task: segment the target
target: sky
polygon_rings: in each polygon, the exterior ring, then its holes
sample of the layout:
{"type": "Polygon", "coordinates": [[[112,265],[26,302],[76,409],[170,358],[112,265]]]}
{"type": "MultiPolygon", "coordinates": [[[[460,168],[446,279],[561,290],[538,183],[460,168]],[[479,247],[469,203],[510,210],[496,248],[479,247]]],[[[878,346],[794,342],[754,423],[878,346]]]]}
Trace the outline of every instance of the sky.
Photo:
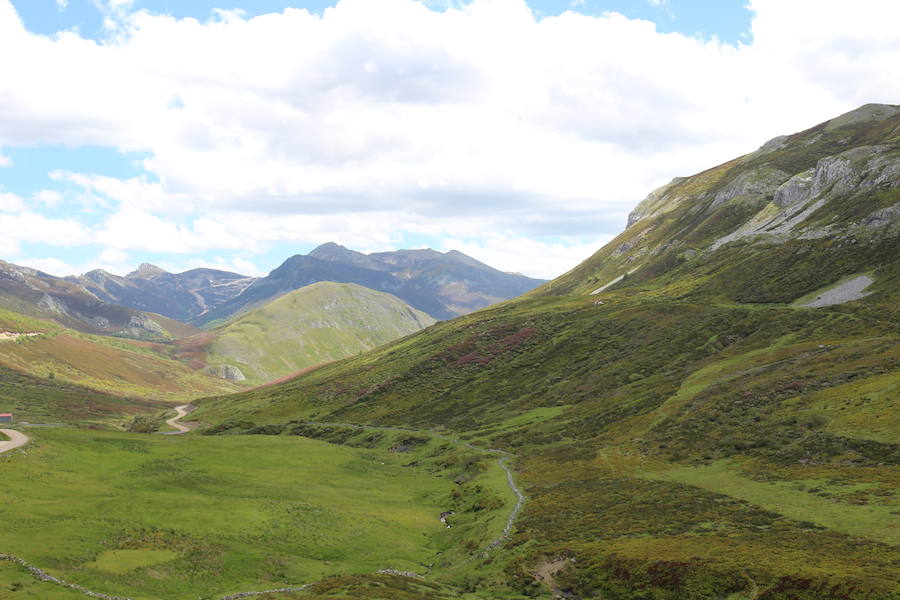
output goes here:
{"type": "Polygon", "coordinates": [[[900,103],[900,4],[894,0],[573,0],[0,0],[0,259],[63,276],[100,268],[122,275],[148,261],[174,272],[204,266],[263,276],[288,257],[330,240],[364,252],[423,247],[460,250],[497,268],[549,279],[571,269],[623,230],[629,211],[654,188],[752,151],[774,136],[802,130],[869,102],[900,103]]]}

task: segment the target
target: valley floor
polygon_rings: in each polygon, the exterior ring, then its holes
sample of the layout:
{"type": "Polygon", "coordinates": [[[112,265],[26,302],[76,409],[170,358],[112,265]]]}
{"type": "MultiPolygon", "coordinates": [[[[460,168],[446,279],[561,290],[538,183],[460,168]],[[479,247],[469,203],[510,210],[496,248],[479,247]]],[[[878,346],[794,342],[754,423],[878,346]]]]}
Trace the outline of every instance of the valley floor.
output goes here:
{"type": "MultiPolygon", "coordinates": [[[[371,575],[379,571],[426,572],[438,562],[466,560],[456,550],[466,539],[476,550],[501,534],[514,501],[506,484],[507,473],[492,460],[484,462],[473,454],[461,455],[444,441],[395,433],[401,437],[367,449],[341,446],[297,436],[156,436],[62,428],[41,430],[26,453],[5,454],[0,460],[0,517],[6,525],[0,535],[0,552],[18,557],[66,581],[111,596],[165,600],[220,598],[245,590],[274,589],[318,582],[331,576],[371,575]],[[468,478],[480,490],[468,500],[487,502],[467,517],[458,497],[460,478],[468,478]],[[439,516],[454,506],[458,510],[449,529],[439,516]]],[[[73,590],[38,581],[23,566],[0,560],[0,591],[9,590],[12,598],[66,599],[77,596],[73,590]]],[[[383,434],[372,430],[361,435],[377,441],[383,434]]]]}

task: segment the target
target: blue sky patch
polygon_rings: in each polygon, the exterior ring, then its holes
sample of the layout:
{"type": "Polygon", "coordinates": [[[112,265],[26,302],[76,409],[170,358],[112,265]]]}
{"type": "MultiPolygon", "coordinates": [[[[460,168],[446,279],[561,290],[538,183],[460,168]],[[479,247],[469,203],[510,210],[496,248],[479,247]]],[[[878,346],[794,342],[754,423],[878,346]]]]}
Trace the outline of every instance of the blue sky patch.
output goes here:
{"type": "MultiPolygon", "coordinates": [[[[713,2],[705,0],[529,0],[528,4],[538,17],[558,15],[569,10],[591,15],[599,15],[611,11],[620,13],[630,18],[637,18],[654,22],[659,32],[675,32],[707,38],[715,36],[723,42],[732,43],[749,40],[751,12],[745,7],[746,0],[717,0],[713,2]]],[[[103,17],[93,0],[68,0],[62,3],[55,0],[13,0],[13,4],[29,30],[39,34],[51,35],[61,30],[77,28],[84,37],[103,38],[103,17]]],[[[252,2],[232,0],[136,0],[133,6],[137,9],[146,9],[154,13],[167,14],[180,18],[189,17],[207,21],[214,9],[240,9],[250,16],[283,11],[286,7],[303,8],[319,15],[327,8],[336,4],[336,0],[311,0],[288,2],[284,0],[256,0],[252,2]]],[[[461,2],[450,0],[428,0],[424,2],[434,9],[457,5],[461,2]]]]}

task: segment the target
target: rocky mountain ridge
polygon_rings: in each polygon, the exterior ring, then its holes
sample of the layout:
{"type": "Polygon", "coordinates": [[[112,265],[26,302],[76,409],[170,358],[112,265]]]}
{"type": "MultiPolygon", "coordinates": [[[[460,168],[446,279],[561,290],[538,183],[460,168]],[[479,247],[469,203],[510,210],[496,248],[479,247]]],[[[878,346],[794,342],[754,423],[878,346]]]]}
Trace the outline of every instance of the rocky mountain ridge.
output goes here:
{"type": "Polygon", "coordinates": [[[194,321],[201,324],[224,321],[289,292],[317,282],[355,283],[377,291],[389,293],[437,319],[449,319],[522,294],[539,285],[544,281],[514,274],[504,273],[456,251],[444,253],[429,249],[404,250],[368,254],[356,252],[334,243],[327,243],[316,248],[307,255],[294,255],[265,277],[255,280],[240,294],[218,305],[194,321]]]}
{"type": "Polygon", "coordinates": [[[256,278],[219,270],[202,268],[174,274],[145,262],[139,268],[123,277],[114,275],[102,270],[94,270],[77,277],[66,278],[103,301],[159,313],[180,321],[187,322],[203,314],[213,307],[238,295],[254,282],[256,278]]]}
{"type": "MultiPolygon", "coordinates": [[[[681,293],[688,293],[684,286],[697,284],[692,293],[704,293],[726,287],[725,274],[736,275],[728,266],[728,256],[755,254],[754,262],[780,264],[796,263],[804,253],[821,251],[824,258],[835,255],[834,243],[851,243],[873,248],[893,237],[900,225],[900,107],[889,105],[867,105],[802,132],[772,139],[755,152],[690,177],[680,177],[649,194],[630,214],[626,231],[571,272],[533,292],[540,295],[609,291],[643,283],[680,280],[681,293]],[[763,255],[771,255],[772,261],[763,260],[763,255]]],[[[848,275],[848,265],[833,265],[826,259],[810,271],[805,284],[793,287],[794,298],[778,293],[778,302],[790,301],[848,275]]],[[[736,297],[764,297],[732,284],[736,297]]]]}
{"type": "Polygon", "coordinates": [[[160,314],[123,306],[109,302],[67,278],[59,278],[34,269],[0,261],[0,308],[43,319],[50,319],[77,330],[89,333],[120,336],[151,340],[165,340],[191,333],[192,328],[160,314]]]}

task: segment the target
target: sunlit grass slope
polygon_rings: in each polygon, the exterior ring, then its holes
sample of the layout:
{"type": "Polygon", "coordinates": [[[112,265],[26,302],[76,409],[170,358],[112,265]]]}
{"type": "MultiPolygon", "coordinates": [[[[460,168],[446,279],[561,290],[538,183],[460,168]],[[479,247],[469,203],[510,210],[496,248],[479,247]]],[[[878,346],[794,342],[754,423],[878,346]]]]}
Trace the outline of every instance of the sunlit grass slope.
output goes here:
{"type": "Polygon", "coordinates": [[[193,370],[171,357],[174,348],[167,345],[79,333],[56,324],[7,311],[0,310],[0,331],[40,335],[20,337],[14,340],[0,340],[0,365],[39,378],[52,379],[122,396],[166,400],[181,400],[208,393],[226,393],[236,388],[228,382],[193,370]]]}
{"type": "Polygon", "coordinates": [[[244,315],[216,332],[208,348],[208,362],[213,365],[226,364],[237,367],[250,382],[261,383],[279,378],[311,366],[357,354],[414,332],[434,323],[434,319],[391,295],[354,284],[319,282],[292,292],[244,315]]]}

